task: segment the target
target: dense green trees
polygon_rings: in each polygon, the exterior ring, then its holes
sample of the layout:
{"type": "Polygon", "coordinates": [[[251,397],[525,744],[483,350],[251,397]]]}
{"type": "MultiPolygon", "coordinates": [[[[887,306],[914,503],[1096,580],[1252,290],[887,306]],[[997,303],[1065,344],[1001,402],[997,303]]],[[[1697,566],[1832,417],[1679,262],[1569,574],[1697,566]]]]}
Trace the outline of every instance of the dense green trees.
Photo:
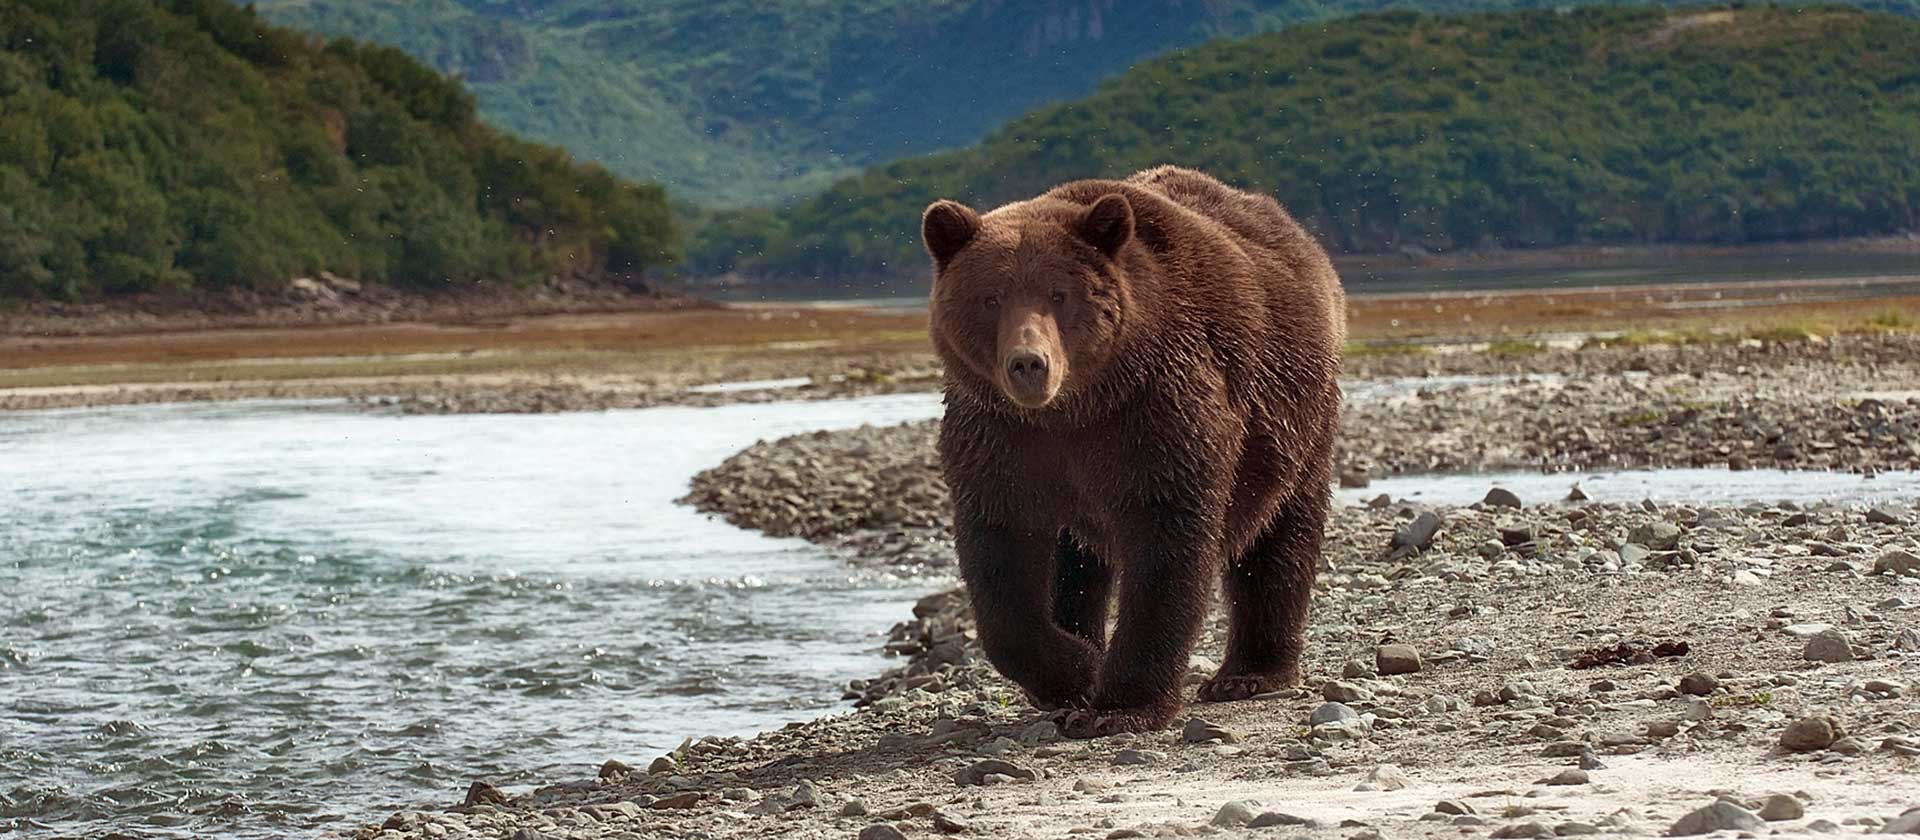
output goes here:
{"type": "Polygon", "coordinates": [[[773,216],[721,217],[704,222],[723,230],[750,229],[751,237],[698,234],[690,266],[701,272],[739,271],[816,287],[909,280],[925,272],[916,229],[919,210],[942,195],[989,206],[1080,177],[1117,177],[1166,161],[1199,167],[1243,186],[1273,193],[1335,249],[1348,252],[1655,242],[1728,243],[1887,233],[1920,226],[1920,21],[1835,7],[1796,9],[1769,7],[1672,9],[1642,7],[1441,16],[1399,12],[1352,18],[1194,48],[1134,67],[1085,99],[1044,107],[1006,125],[974,148],[896,162],[842,182],[773,216]]]}
{"type": "Polygon", "coordinates": [[[191,286],[271,286],[319,270],[420,289],[455,282],[505,281],[563,270],[634,271],[672,260],[678,245],[661,188],[622,182],[596,167],[577,166],[565,153],[507,137],[475,121],[475,103],[462,87],[397,50],[340,40],[327,43],[264,23],[223,0],[0,0],[0,296],[76,298],[191,286]]]}

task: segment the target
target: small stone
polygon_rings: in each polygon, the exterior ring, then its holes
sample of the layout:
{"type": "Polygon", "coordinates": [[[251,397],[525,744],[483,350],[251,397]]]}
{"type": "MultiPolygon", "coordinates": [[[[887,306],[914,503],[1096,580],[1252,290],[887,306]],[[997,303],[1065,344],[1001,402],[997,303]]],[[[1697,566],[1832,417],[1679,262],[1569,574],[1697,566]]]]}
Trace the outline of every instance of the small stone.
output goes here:
{"type": "Polygon", "coordinates": [[[1669,836],[1694,836],[1723,830],[1757,832],[1764,830],[1764,821],[1754,813],[1733,803],[1723,800],[1687,814],[1673,824],[1668,832],[1669,836]]]}
{"type": "Polygon", "coordinates": [[[856,840],[907,840],[906,835],[893,825],[886,823],[875,823],[861,830],[856,840]]]}
{"type": "Polygon", "coordinates": [[[508,840],[546,840],[545,836],[537,830],[529,827],[520,827],[508,836],[508,840]]]}
{"type": "Polygon", "coordinates": [[[1582,744],[1578,767],[1584,770],[1593,770],[1606,769],[1606,765],[1599,759],[1590,746],[1582,744]]]}
{"type": "Polygon", "coordinates": [[[662,755],[653,760],[648,767],[648,774],[670,773],[677,769],[677,761],[670,755],[662,755]]]}
{"type": "Polygon", "coordinates": [[[1782,747],[1790,751],[1803,752],[1826,749],[1845,733],[1833,718],[1823,715],[1815,715],[1801,718],[1793,722],[1784,730],[1779,742],[1782,747]]]}
{"type": "Polygon", "coordinates": [[[954,771],[954,778],[957,785],[964,786],[980,785],[986,783],[986,777],[990,775],[998,775],[1016,779],[1032,780],[1038,777],[1033,771],[1001,759],[983,759],[954,771]]]}
{"type": "Polygon", "coordinates": [[[1590,784],[1590,777],[1586,771],[1578,769],[1568,769],[1548,778],[1541,780],[1537,783],[1552,786],[1573,786],[1590,784]]]}
{"type": "Polygon", "coordinates": [[[1552,829],[1539,822],[1512,823],[1495,830],[1490,836],[1496,840],[1507,840],[1511,838],[1546,838],[1555,836],[1552,829]]]}
{"type": "Polygon", "coordinates": [[[960,816],[936,810],[932,816],[932,823],[934,828],[942,834],[955,834],[967,832],[971,827],[969,822],[960,816]]]}
{"type": "Polygon", "coordinates": [[[1585,493],[1576,481],[1571,487],[1565,499],[1567,501],[1574,502],[1587,501],[1590,497],[1585,493]]]}
{"type": "Polygon", "coordinates": [[[1317,821],[1285,813],[1268,811],[1260,814],[1252,818],[1246,825],[1250,828],[1262,828],[1278,826],[1299,826],[1309,828],[1319,827],[1317,821]]]}
{"type": "Polygon", "coordinates": [[[1327,702],[1316,708],[1309,717],[1309,726],[1319,726],[1324,724],[1348,721],[1360,721],[1360,715],[1350,707],[1338,702],[1327,702]]]}
{"type": "Polygon", "coordinates": [[[475,781],[470,786],[463,804],[467,806],[484,805],[498,805],[506,803],[507,799],[504,793],[494,786],[484,781],[475,781]]]}
{"type": "Polygon", "coordinates": [[[869,812],[868,807],[862,798],[853,798],[844,803],[838,813],[839,816],[846,817],[866,816],[869,812]]]}
{"type": "Polygon", "coordinates": [[[1482,500],[1482,504],[1489,507],[1519,508],[1523,506],[1518,496],[1509,489],[1496,487],[1490,490],[1482,500]]]}
{"type": "Polygon", "coordinates": [[[1467,815],[1475,813],[1475,809],[1467,803],[1461,800],[1443,800],[1436,803],[1434,810],[1438,813],[1450,815],[1467,815]]]}
{"type": "Polygon", "coordinates": [[[1656,551],[1668,551],[1676,549],[1683,531],[1679,526],[1664,521],[1637,526],[1629,533],[1629,542],[1641,545],[1656,551]]]}
{"type": "Polygon", "coordinates": [[[1805,817],[1805,807],[1796,797],[1786,794],[1775,793],[1767,797],[1758,812],[1761,819],[1770,822],[1796,820],[1805,817]]]}
{"type": "Polygon", "coordinates": [[[1679,681],[1678,689],[1681,693],[1703,697],[1711,695],[1719,687],[1720,683],[1718,679],[1712,675],[1702,672],[1697,672],[1684,677],[1679,681]]]}
{"type": "Polygon", "coordinates": [[[616,759],[609,759],[599,768],[598,777],[602,779],[614,779],[631,775],[635,772],[635,768],[616,759]]]}
{"type": "Polygon", "coordinates": [[[1432,511],[1423,511],[1412,521],[1398,530],[1393,537],[1392,544],[1394,548],[1415,551],[1423,550],[1430,545],[1443,524],[1441,517],[1432,511]]]}
{"type": "Polygon", "coordinates": [[[1803,658],[1809,661],[1832,663],[1849,662],[1854,660],[1855,654],[1846,636],[1839,629],[1830,628],[1810,637],[1803,650],[1803,658]]]}
{"type": "Polygon", "coordinates": [[[1397,765],[1383,764],[1374,768],[1356,790],[1368,790],[1393,791],[1405,789],[1411,784],[1411,780],[1397,765]]]}
{"type": "Polygon", "coordinates": [[[1884,553],[1875,561],[1873,569],[1874,574],[1891,574],[1901,576],[1920,576],[1920,558],[1909,552],[1898,550],[1891,550],[1884,553]]]}
{"type": "Polygon", "coordinates": [[[684,792],[655,800],[648,805],[648,807],[661,810],[690,808],[697,804],[702,798],[700,792],[684,792]]]}
{"type": "Polygon", "coordinates": [[[1880,834],[1920,834],[1920,808],[1912,808],[1884,824],[1880,829],[1880,834]]]}
{"type": "Polygon", "coordinates": [[[1237,743],[1242,739],[1238,733],[1219,725],[1201,718],[1196,717],[1189,720],[1183,729],[1182,736],[1186,743],[1204,743],[1216,740],[1226,743],[1237,743]]]}
{"type": "Polygon", "coordinates": [[[1899,525],[1904,523],[1904,519],[1894,508],[1886,506],[1876,506],[1868,510],[1865,515],[1866,522],[1876,524],[1899,525]]]}
{"type": "Polygon", "coordinates": [[[1149,750],[1142,750],[1127,748],[1117,752],[1112,760],[1113,765],[1126,766],[1139,766],[1159,763],[1165,761],[1167,757],[1165,753],[1149,750]]]}
{"type": "Polygon", "coordinates": [[[1671,738],[1679,733],[1679,722],[1671,720],[1656,720],[1648,722],[1646,729],[1647,737],[1658,739],[1671,738]]]}
{"type": "Polygon", "coordinates": [[[1096,780],[1082,777],[1076,780],[1073,786],[1073,791],[1081,793],[1095,793],[1104,792],[1108,786],[1103,782],[1096,780]]]}
{"type": "Polygon", "coordinates": [[[1373,692],[1363,687],[1353,683],[1344,681],[1330,681],[1322,685],[1322,694],[1325,699],[1331,702],[1348,703],[1373,700],[1373,692]]]}
{"type": "Polygon", "coordinates": [[[1376,647],[1376,669],[1379,674],[1385,676],[1408,674],[1421,671],[1423,663],[1417,650],[1410,645],[1400,644],[1389,644],[1376,647]]]}
{"type": "Polygon", "coordinates": [[[1212,825],[1224,827],[1236,827],[1245,825],[1252,821],[1258,813],[1259,803],[1251,800],[1236,800],[1224,804],[1216,813],[1211,821],[1212,825]]]}

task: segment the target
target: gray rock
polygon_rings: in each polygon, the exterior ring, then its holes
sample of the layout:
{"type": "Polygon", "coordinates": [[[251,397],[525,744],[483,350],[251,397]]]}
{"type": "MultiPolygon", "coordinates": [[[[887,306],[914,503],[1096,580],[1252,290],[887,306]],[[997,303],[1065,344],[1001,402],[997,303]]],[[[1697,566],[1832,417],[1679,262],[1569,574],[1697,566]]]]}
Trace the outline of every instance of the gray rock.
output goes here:
{"type": "Polygon", "coordinates": [[[1886,834],[1920,834],[1920,808],[1912,808],[1882,825],[1879,833],[1886,834]]]}
{"type": "Polygon", "coordinates": [[[1475,813],[1475,809],[1469,804],[1462,800],[1442,800],[1435,805],[1434,812],[1450,815],[1469,815],[1475,813]]]}
{"type": "Polygon", "coordinates": [[[1555,836],[1582,836],[1600,834],[1600,828],[1594,825],[1580,822],[1567,822],[1554,827],[1555,836]]]}
{"type": "Polygon", "coordinates": [[[470,786],[463,804],[467,806],[482,805],[497,805],[504,804],[507,800],[505,794],[496,787],[484,781],[475,781],[470,786]]]}
{"type": "Polygon", "coordinates": [[[1225,803],[1216,813],[1211,821],[1212,825],[1224,827],[1236,827],[1245,825],[1252,821],[1259,812],[1259,803],[1252,800],[1237,800],[1225,803]]]}
{"type": "Polygon", "coordinates": [[[1630,531],[1628,542],[1641,545],[1656,551],[1667,551],[1676,549],[1683,531],[1680,527],[1671,523],[1657,522],[1640,525],[1630,531]]]}
{"type": "Polygon", "coordinates": [[[1393,548],[1416,551],[1423,550],[1432,544],[1434,538],[1442,526],[1444,520],[1434,511],[1422,511],[1416,518],[1398,530],[1392,538],[1393,548]]]}
{"type": "Polygon", "coordinates": [[[1805,817],[1805,807],[1795,796],[1777,793],[1768,796],[1759,809],[1758,814],[1763,820],[1770,822],[1796,820],[1805,817]]]}
{"type": "Polygon", "coordinates": [[[1280,812],[1269,811],[1261,813],[1248,822],[1247,826],[1251,828],[1261,828],[1279,826],[1299,826],[1307,828],[1316,828],[1319,824],[1314,820],[1280,812]]]}
{"type": "Polygon", "coordinates": [[[1893,508],[1889,506],[1877,506],[1868,510],[1865,515],[1866,522],[1877,524],[1899,525],[1904,523],[1904,518],[1893,508]]]}
{"type": "Polygon", "coordinates": [[[1527,822],[1506,825],[1494,831],[1490,836],[1496,840],[1507,840],[1511,838],[1547,838],[1555,836],[1552,829],[1539,822],[1527,822]]]}
{"type": "Polygon", "coordinates": [[[1810,636],[1803,650],[1803,658],[1809,661],[1829,663],[1852,662],[1855,658],[1855,654],[1846,636],[1838,629],[1830,628],[1810,636]]]}
{"type": "Polygon", "coordinates": [[[1844,735],[1844,731],[1830,715],[1811,715],[1794,721],[1782,732],[1779,745],[1790,751],[1803,752],[1826,749],[1844,735]]]}
{"type": "Polygon", "coordinates": [[[844,803],[838,813],[842,817],[864,816],[868,814],[869,810],[863,799],[857,798],[853,798],[844,803]]]}
{"type": "Polygon", "coordinates": [[[907,840],[906,835],[893,825],[886,823],[875,823],[861,830],[856,840],[907,840]]]}
{"type": "Polygon", "coordinates": [[[1496,487],[1490,490],[1482,500],[1482,504],[1489,507],[1519,508],[1523,506],[1518,496],[1509,489],[1496,487]]]}
{"type": "Polygon", "coordinates": [[[661,755],[649,763],[648,770],[648,774],[669,773],[674,772],[677,768],[677,763],[673,756],[669,755],[661,755]]]}
{"type": "Polygon", "coordinates": [[[628,776],[636,772],[633,767],[616,759],[609,759],[599,768],[598,777],[604,779],[613,779],[628,776]]]}
{"type": "Polygon", "coordinates": [[[967,832],[971,827],[970,823],[962,817],[942,811],[935,811],[932,816],[932,825],[939,832],[945,834],[955,834],[967,832]]]}
{"type": "Polygon", "coordinates": [[[1709,696],[1719,687],[1720,683],[1718,679],[1712,675],[1702,672],[1697,672],[1683,677],[1679,682],[1678,689],[1681,693],[1698,696],[1709,696]]]}
{"type": "Polygon", "coordinates": [[[1328,701],[1346,703],[1368,701],[1373,699],[1373,692],[1359,685],[1344,681],[1330,681],[1323,684],[1321,689],[1323,697],[1328,701]]]}
{"type": "Polygon", "coordinates": [[[1589,496],[1583,490],[1576,481],[1571,487],[1565,499],[1566,501],[1575,502],[1585,501],[1589,500],[1589,496]]]}
{"type": "Polygon", "coordinates": [[[1309,717],[1309,726],[1318,726],[1324,724],[1348,721],[1360,721],[1360,715],[1350,707],[1338,702],[1329,702],[1323,704],[1314,710],[1309,717]]]}
{"type": "Polygon", "coordinates": [[[508,836],[508,840],[546,840],[545,835],[535,829],[528,827],[522,827],[515,830],[512,834],[508,836]]]}
{"type": "Polygon", "coordinates": [[[1685,815],[1673,824],[1668,832],[1668,836],[1694,836],[1724,830],[1758,832],[1764,830],[1764,821],[1756,814],[1731,802],[1721,800],[1685,815]]]}
{"type": "Polygon", "coordinates": [[[1112,760],[1113,765],[1126,766],[1136,766],[1153,764],[1165,761],[1167,757],[1165,753],[1149,750],[1141,750],[1129,748],[1118,751],[1112,760]]]}
{"type": "Polygon", "coordinates": [[[1242,739],[1239,734],[1227,728],[1201,718],[1196,717],[1189,720],[1183,729],[1182,736],[1184,741],[1191,743],[1205,743],[1215,739],[1225,743],[1237,743],[1242,739]]]}
{"type": "Polygon", "coordinates": [[[1400,644],[1389,644],[1376,647],[1376,669],[1379,674],[1389,676],[1419,672],[1422,668],[1422,660],[1417,650],[1410,645],[1400,644]]]}
{"type": "Polygon", "coordinates": [[[1898,550],[1891,550],[1884,553],[1874,562],[1873,574],[1892,574],[1900,576],[1920,576],[1920,558],[1909,552],[1898,550]]]}
{"type": "Polygon", "coordinates": [[[1390,764],[1382,764],[1373,769],[1362,783],[1356,786],[1355,790],[1395,791],[1404,789],[1411,785],[1411,780],[1398,766],[1390,764]]]}
{"type": "Polygon", "coordinates": [[[1586,771],[1578,769],[1568,769],[1548,778],[1541,780],[1537,783],[1552,786],[1573,786],[1590,784],[1590,777],[1586,771]]]}
{"type": "Polygon", "coordinates": [[[963,786],[982,785],[987,775],[999,775],[1017,779],[1033,780],[1038,777],[1033,771],[1001,759],[985,759],[955,770],[954,778],[957,785],[963,786]]]}
{"type": "Polygon", "coordinates": [[[1599,759],[1590,746],[1583,744],[1580,752],[1578,765],[1581,770],[1593,770],[1606,769],[1606,765],[1599,759]]]}

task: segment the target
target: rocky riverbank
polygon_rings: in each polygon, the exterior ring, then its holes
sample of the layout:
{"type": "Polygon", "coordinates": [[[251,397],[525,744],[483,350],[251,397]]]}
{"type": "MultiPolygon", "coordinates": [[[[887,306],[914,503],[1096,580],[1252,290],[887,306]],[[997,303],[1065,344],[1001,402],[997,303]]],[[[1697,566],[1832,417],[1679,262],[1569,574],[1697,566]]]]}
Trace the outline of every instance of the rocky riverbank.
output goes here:
{"type": "MultiPolygon", "coordinates": [[[[615,757],[594,778],[511,792],[478,782],[458,807],[400,813],[356,837],[748,838],[1276,836],[1328,838],[1699,834],[1714,831],[1860,834],[1920,830],[1920,709],[1910,700],[1920,673],[1920,507],[1911,498],[1868,506],[1757,503],[1717,507],[1517,498],[1500,491],[1469,507],[1427,507],[1389,498],[1341,508],[1331,524],[1309,641],[1309,684],[1250,702],[1197,705],[1168,732],[1071,742],[982,661],[959,590],[928,596],[885,640],[896,667],[847,687],[856,711],[745,738],[695,738],[669,756],[615,757]]],[[[1593,464],[1727,463],[1740,453],[1754,466],[1912,466],[1916,401],[1891,393],[1916,381],[1911,345],[1890,341],[1883,355],[1760,347],[1642,350],[1660,361],[1581,371],[1571,357],[1540,350],[1526,382],[1476,380],[1423,389],[1355,379],[1348,419],[1350,477],[1429,465],[1563,467],[1593,464]]],[[[699,477],[687,500],[741,525],[837,545],[859,562],[937,571],[950,565],[944,488],[932,463],[932,424],[801,436],[757,445],[699,477]]],[[[1205,677],[1220,652],[1224,627],[1215,621],[1195,658],[1192,681],[1205,677]]]]}

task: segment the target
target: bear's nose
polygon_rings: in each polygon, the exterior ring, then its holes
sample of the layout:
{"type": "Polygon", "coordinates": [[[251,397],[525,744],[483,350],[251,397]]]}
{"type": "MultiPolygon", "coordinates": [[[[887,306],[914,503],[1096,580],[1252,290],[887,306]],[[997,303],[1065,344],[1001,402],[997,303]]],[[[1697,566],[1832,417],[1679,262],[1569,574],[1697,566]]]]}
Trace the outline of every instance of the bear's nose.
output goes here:
{"type": "Polygon", "coordinates": [[[1007,363],[1007,371],[1009,379],[1017,388],[1037,390],[1044,387],[1047,378],[1048,362],[1044,356],[1034,350],[1020,349],[1013,352],[1009,357],[1007,363]]]}

